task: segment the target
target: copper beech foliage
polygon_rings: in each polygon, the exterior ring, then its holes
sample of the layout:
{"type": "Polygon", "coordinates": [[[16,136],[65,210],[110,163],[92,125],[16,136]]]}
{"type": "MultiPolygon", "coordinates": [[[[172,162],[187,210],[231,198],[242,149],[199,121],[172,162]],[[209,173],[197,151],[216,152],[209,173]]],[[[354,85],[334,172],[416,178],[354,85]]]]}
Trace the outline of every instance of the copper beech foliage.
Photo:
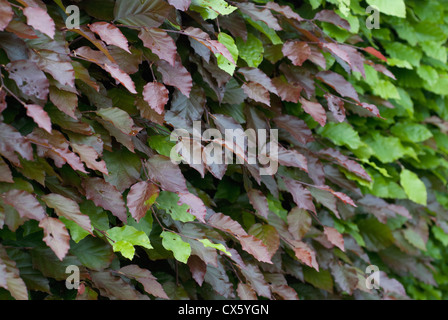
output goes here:
{"type": "MultiPolygon", "coordinates": [[[[188,299],[241,298],[295,299],[312,296],[321,298],[340,297],[407,298],[401,283],[382,273],[383,289],[370,291],[365,284],[365,267],[373,263],[365,252],[388,247],[391,237],[389,229],[379,234],[383,223],[371,217],[358,225],[348,221],[359,209],[385,216],[412,218],[406,208],[362,193],[353,181],[372,182],[372,178],[353,154],[324,139],[320,132],[339,123],[351,127],[347,115],[361,113],[364,117],[381,118],[375,96],[366,94],[347,79],[351,73],[366,74],[366,64],[393,78],[393,74],[380,65],[386,57],[364,42],[338,42],[321,29],[322,22],[347,31],[351,25],[331,8],[320,10],[302,9],[286,2],[203,0],[88,0],[82,1],[0,0],[0,59],[1,63],[0,120],[0,283],[0,297],[19,299],[54,297],[77,299],[188,299]],[[173,164],[168,156],[176,143],[169,140],[171,130],[192,128],[193,121],[201,121],[203,129],[280,129],[279,170],[274,176],[260,176],[260,164],[215,164],[204,159],[203,164],[173,164]],[[76,291],[52,289],[64,286],[66,266],[77,265],[81,271],[81,287],[76,291]],[[64,6],[75,4],[82,10],[78,29],[66,29],[64,6]]],[[[196,148],[205,148],[205,142],[196,142],[196,148]]],[[[233,150],[238,158],[244,150],[233,150]]]]}

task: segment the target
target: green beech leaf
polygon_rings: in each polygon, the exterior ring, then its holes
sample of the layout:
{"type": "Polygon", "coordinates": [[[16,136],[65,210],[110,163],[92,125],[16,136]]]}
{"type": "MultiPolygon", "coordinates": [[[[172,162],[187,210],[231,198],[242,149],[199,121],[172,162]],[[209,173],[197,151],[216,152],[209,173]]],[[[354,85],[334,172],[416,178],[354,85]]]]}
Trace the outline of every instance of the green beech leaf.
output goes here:
{"type": "Polygon", "coordinates": [[[427,205],[427,191],[425,185],[415,173],[405,169],[403,169],[400,175],[400,182],[404,189],[410,200],[422,205],[427,205]]]}
{"type": "Polygon", "coordinates": [[[156,201],[158,208],[163,209],[175,220],[183,222],[187,222],[194,221],[195,217],[187,211],[191,208],[186,204],[178,205],[179,197],[176,193],[165,191],[161,191],[156,201]]]}
{"type": "Polygon", "coordinates": [[[193,11],[199,12],[204,20],[211,19],[216,19],[220,15],[228,15],[237,9],[236,7],[229,5],[226,1],[222,0],[192,0],[191,3],[190,9],[193,11]]]}
{"type": "Polygon", "coordinates": [[[183,241],[179,235],[172,232],[164,231],[160,235],[162,239],[162,244],[164,248],[173,252],[175,259],[186,264],[191,254],[191,248],[190,244],[183,241]]]}
{"type": "Polygon", "coordinates": [[[225,57],[222,54],[218,53],[215,54],[217,58],[218,63],[218,67],[225,71],[231,75],[233,75],[234,72],[236,68],[236,63],[238,59],[238,48],[235,43],[234,39],[229,35],[221,31],[218,35],[218,41],[226,47],[232,56],[235,63],[234,63],[230,61],[225,57]]]}
{"type": "Polygon", "coordinates": [[[369,5],[374,6],[378,8],[380,12],[389,15],[396,16],[401,18],[405,18],[406,16],[406,6],[404,0],[395,0],[391,1],[387,0],[366,0],[369,5]]]}
{"type": "Polygon", "coordinates": [[[126,225],[122,227],[115,227],[106,231],[115,252],[119,252],[128,259],[132,260],[135,254],[135,250],[134,246],[138,245],[149,249],[153,248],[147,235],[142,231],[137,230],[133,227],[126,225]]]}

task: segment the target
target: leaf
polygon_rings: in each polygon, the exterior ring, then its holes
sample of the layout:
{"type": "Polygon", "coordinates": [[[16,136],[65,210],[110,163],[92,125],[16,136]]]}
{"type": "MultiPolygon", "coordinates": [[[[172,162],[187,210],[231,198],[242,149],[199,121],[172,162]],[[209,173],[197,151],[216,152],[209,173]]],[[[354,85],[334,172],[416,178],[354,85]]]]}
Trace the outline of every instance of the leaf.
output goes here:
{"type": "Polygon", "coordinates": [[[0,157],[0,182],[14,183],[12,173],[8,165],[4,162],[3,158],[0,157]]]}
{"type": "Polygon", "coordinates": [[[342,76],[334,72],[330,71],[322,71],[316,74],[316,78],[317,78],[330,86],[338,92],[342,96],[351,98],[359,103],[359,97],[357,93],[353,87],[351,83],[350,83],[342,76]]]}
{"type": "Polygon", "coordinates": [[[30,96],[34,96],[41,100],[46,100],[49,93],[49,81],[45,75],[38,67],[34,62],[25,60],[19,60],[8,63],[5,68],[8,70],[10,79],[14,80],[22,92],[26,95],[30,96]]]}
{"type": "Polygon", "coordinates": [[[300,15],[293,11],[291,7],[287,5],[282,6],[277,3],[273,1],[269,1],[268,3],[267,1],[266,8],[267,8],[282,14],[283,15],[287,18],[289,19],[293,19],[301,23],[304,19],[300,17],[300,15]]]}
{"type": "Polygon", "coordinates": [[[43,220],[46,216],[45,212],[43,208],[34,195],[22,190],[13,189],[1,195],[5,203],[15,208],[22,219],[31,219],[39,221],[43,220]]]}
{"type": "Polygon", "coordinates": [[[374,48],[372,47],[367,47],[362,49],[367,52],[384,61],[387,63],[388,61],[388,59],[380,52],[374,48]]]}
{"type": "Polygon", "coordinates": [[[362,142],[357,131],[355,131],[351,125],[345,122],[341,123],[328,123],[323,129],[319,130],[319,134],[331,140],[335,144],[340,146],[345,145],[352,149],[357,149],[365,145],[362,142]]]}
{"type": "Polygon", "coordinates": [[[169,4],[173,6],[178,10],[185,11],[187,11],[191,3],[191,0],[168,0],[169,4]]]}
{"type": "Polygon", "coordinates": [[[315,15],[314,20],[317,20],[334,24],[335,25],[347,30],[348,32],[351,29],[350,24],[348,21],[340,17],[335,11],[331,10],[321,10],[315,15]]]}
{"type": "Polygon", "coordinates": [[[71,145],[74,152],[78,154],[83,162],[85,163],[87,167],[93,170],[97,170],[101,172],[106,175],[110,174],[109,173],[106,167],[106,162],[103,160],[96,161],[101,155],[92,147],[87,145],[83,145],[72,143],[71,145]]]}
{"type": "Polygon", "coordinates": [[[162,239],[162,244],[164,248],[173,252],[175,259],[181,262],[186,264],[191,253],[191,249],[190,245],[182,240],[181,236],[172,232],[164,231],[160,235],[162,239]]]}
{"type": "Polygon", "coordinates": [[[176,193],[166,191],[162,191],[157,199],[157,204],[158,208],[164,209],[169,216],[173,219],[177,221],[186,222],[190,222],[195,220],[195,217],[189,213],[187,211],[189,207],[187,204],[179,204],[179,197],[176,193]]]}
{"type": "Polygon", "coordinates": [[[108,122],[112,124],[119,130],[123,133],[127,135],[134,136],[142,129],[135,126],[134,122],[128,113],[118,108],[114,107],[112,108],[106,108],[100,109],[97,113],[101,118],[108,122]]]}
{"type": "Polygon", "coordinates": [[[302,88],[299,86],[293,85],[287,82],[282,78],[284,77],[277,77],[271,80],[276,89],[280,98],[284,101],[296,103],[298,103],[299,100],[301,96],[302,88]]]}
{"type": "Polygon", "coordinates": [[[239,298],[242,300],[257,300],[257,296],[255,292],[250,285],[246,284],[239,282],[241,283],[238,283],[237,293],[239,298]]]}
{"type": "Polygon", "coordinates": [[[395,124],[392,128],[391,126],[391,131],[394,135],[398,137],[403,141],[419,143],[427,140],[433,136],[432,132],[424,125],[419,124],[415,123],[406,123],[402,122],[395,124]]]}
{"type": "Polygon", "coordinates": [[[221,47],[218,47],[218,52],[214,54],[217,58],[218,67],[225,71],[231,75],[233,75],[236,67],[236,62],[238,59],[239,52],[234,40],[231,36],[221,31],[218,35],[218,39],[219,43],[223,44],[227,50],[221,47]]]}
{"type": "Polygon", "coordinates": [[[241,271],[244,276],[250,283],[252,287],[258,295],[271,299],[271,291],[269,286],[263,274],[260,270],[258,266],[254,264],[247,264],[245,268],[241,268],[241,271]]]}
{"type": "Polygon", "coordinates": [[[252,189],[248,191],[248,193],[249,201],[256,211],[258,215],[267,219],[269,212],[268,203],[266,198],[260,190],[252,189]]]}
{"type": "Polygon", "coordinates": [[[105,22],[96,22],[88,26],[90,30],[94,32],[99,35],[102,40],[109,45],[114,45],[130,53],[129,46],[128,42],[126,38],[122,33],[119,28],[109,23],[105,22]]]}
{"type": "Polygon", "coordinates": [[[298,207],[298,208],[311,211],[316,213],[316,211],[310,191],[308,189],[304,188],[302,184],[298,181],[288,178],[283,178],[288,191],[290,192],[293,197],[294,201],[298,207]]]}
{"type": "Polygon", "coordinates": [[[147,235],[142,231],[140,231],[131,226],[125,225],[122,227],[115,227],[106,231],[109,237],[108,239],[112,244],[114,252],[119,252],[126,258],[132,261],[135,253],[135,246],[140,246],[144,247],[148,249],[153,249],[153,248],[147,235]]]}
{"type": "Polygon", "coordinates": [[[286,149],[279,145],[278,150],[278,155],[270,156],[271,160],[277,161],[280,165],[300,168],[302,170],[308,173],[307,159],[306,157],[295,150],[290,150],[286,149]]]}
{"type": "Polygon", "coordinates": [[[237,9],[236,7],[229,5],[226,1],[222,0],[192,0],[191,3],[190,10],[194,11],[199,12],[204,20],[211,19],[216,19],[220,15],[228,15],[237,9]]]}
{"type": "Polygon", "coordinates": [[[158,82],[151,82],[144,86],[143,92],[143,96],[145,100],[153,110],[162,115],[164,112],[164,106],[168,103],[169,99],[169,92],[163,84],[158,82]]]}
{"type": "Polygon", "coordinates": [[[197,218],[200,222],[205,222],[205,217],[207,213],[207,209],[202,200],[197,196],[191,193],[179,193],[179,199],[178,204],[181,205],[185,204],[189,206],[189,208],[187,211],[197,218]]]}
{"type": "Polygon", "coordinates": [[[64,224],[58,219],[50,217],[46,217],[40,221],[39,226],[44,229],[44,235],[43,239],[45,243],[49,246],[59,259],[61,261],[63,261],[68,252],[70,248],[69,242],[70,238],[69,234],[64,224]]]}
{"type": "Polygon", "coordinates": [[[81,212],[78,204],[74,201],[58,194],[53,193],[40,197],[45,202],[47,206],[55,210],[56,214],[60,217],[64,217],[74,222],[82,228],[88,232],[92,234],[92,226],[89,217],[81,212]]]}
{"type": "Polygon", "coordinates": [[[35,104],[26,104],[25,107],[27,110],[27,115],[33,119],[36,124],[41,128],[45,130],[49,133],[51,134],[52,132],[52,126],[50,117],[49,117],[47,112],[40,106],[35,104]]]}
{"type": "Polygon", "coordinates": [[[354,290],[358,289],[358,275],[355,267],[344,265],[335,262],[331,264],[331,272],[334,278],[336,284],[340,287],[342,291],[346,292],[349,294],[353,294],[354,290]]]}
{"type": "Polygon", "coordinates": [[[352,69],[354,71],[360,72],[364,77],[365,73],[364,64],[364,59],[362,55],[355,49],[347,45],[338,44],[334,43],[324,43],[323,46],[324,48],[328,49],[331,54],[347,63],[352,69]]]}
{"type": "Polygon", "coordinates": [[[390,229],[387,225],[380,223],[377,219],[373,218],[369,218],[358,222],[357,224],[359,228],[361,234],[365,242],[367,249],[376,252],[385,249],[393,244],[394,240],[394,237],[390,229]]]}
{"type": "Polygon", "coordinates": [[[104,271],[91,271],[91,279],[95,287],[98,288],[102,296],[107,297],[112,300],[147,300],[148,297],[139,293],[135,288],[121,278],[113,275],[111,270],[104,271]]]}
{"type": "Polygon", "coordinates": [[[0,243],[0,286],[8,290],[11,294],[14,299],[19,300],[29,300],[28,291],[26,286],[24,282],[20,276],[20,272],[17,267],[16,262],[9,257],[3,245],[0,243]]]}
{"type": "Polygon", "coordinates": [[[70,252],[76,256],[82,264],[88,268],[96,271],[100,271],[110,266],[111,263],[115,256],[112,249],[110,245],[101,239],[92,237],[88,237],[83,239],[76,244],[72,244],[70,252]]]}
{"type": "Polygon", "coordinates": [[[210,226],[231,234],[237,237],[247,236],[247,232],[243,229],[239,223],[233,220],[228,216],[225,215],[221,213],[215,213],[207,220],[206,221],[210,226]]]}
{"type": "Polygon", "coordinates": [[[266,247],[269,253],[269,259],[270,261],[280,247],[280,236],[276,228],[270,225],[255,224],[248,230],[249,234],[262,241],[266,247]]]}
{"type": "Polygon", "coordinates": [[[29,6],[23,9],[23,13],[27,18],[27,23],[35,29],[40,31],[48,36],[53,39],[55,35],[55,23],[49,15],[45,9],[38,7],[29,6]]]}
{"type": "Polygon", "coordinates": [[[313,268],[317,271],[319,271],[319,266],[316,259],[316,254],[309,246],[309,245],[304,242],[300,241],[289,240],[288,242],[290,243],[292,247],[295,254],[296,258],[306,265],[311,268],[313,268]]]}
{"type": "Polygon", "coordinates": [[[155,27],[159,27],[174,9],[169,4],[162,0],[154,0],[134,1],[130,3],[126,0],[117,0],[115,4],[114,13],[115,20],[120,22],[125,25],[129,25],[134,26],[150,28],[155,27]]]}
{"type": "Polygon", "coordinates": [[[391,3],[389,1],[385,0],[367,0],[367,3],[372,6],[378,8],[380,12],[385,14],[394,16],[402,18],[406,18],[406,6],[404,1],[402,0],[398,0],[391,3]]]}
{"type": "Polygon", "coordinates": [[[136,265],[129,265],[120,269],[119,268],[119,272],[129,278],[133,278],[139,282],[143,285],[144,289],[147,293],[160,298],[165,299],[169,299],[161,284],[157,280],[152,274],[149,270],[140,268],[136,265]]]}
{"type": "Polygon", "coordinates": [[[111,152],[105,151],[103,158],[106,163],[108,168],[109,174],[104,177],[104,180],[117,188],[118,191],[123,192],[128,188],[139,180],[141,173],[141,162],[138,156],[124,148],[111,152]]]}
{"type": "Polygon", "coordinates": [[[14,13],[11,6],[7,0],[1,0],[0,3],[0,31],[4,31],[5,28],[9,25],[11,21],[14,16],[14,13]]]}
{"type": "Polygon", "coordinates": [[[148,173],[151,179],[160,183],[162,189],[167,191],[183,193],[189,193],[187,188],[185,179],[181,171],[177,165],[173,164],[169,158],[159,155],[155,155],[148,160],[146,164],[146,168],[148,169],[148,173]]]}
{"type": "Polygon", "coordinates": [[[127,196],[127,205],[131,214],[134,219],[138,222],[145,216],[159,194],[159,190],[157,186],[151,183],[143,181],[132,186],[127,196]]]}
{"type": "Polygon", "coordinates": [[[177,88],[188,98],[193,87],[191,74],[188,71],[182,64],[181,60],[179,56],[177,56],[174,66],[172,66],[167,62],[163,60],[156,61],[157,69],[162,75],[163,81],[166,85],[173,86],[177,88]]]}
{"type": "Polygon", "coordinates": [[[158,56],[159,58],[164,60],[174,67],[176,62],[177,50],[176,44],[171,36],[169,36],[167,32],[161,29],[157,28],[142,28],[139,34],[139,37],[142,41],[145,47],[149,48],[152,52],[158,56]]]}
{"type": "Polygon", "coordinates": [[[247,33],[247,40],[245,41],[240,38],[236,38],[236,44],[238,48],[239,56],[246,62],[249,67],[257,68],[263,60],[263,56],[264,50],[263,44],[260,39],[251,33],[247,33]]]}
{"type": "Polygon", "coordinates": [[[106,63],[103,68],[112,75],[111,76],[119,82],[125,87],[133,94],[137,94],[134,83],[130,76],[119,68],[119,67],[112,65],[106,63]]]}
{"type": "Polygon", "coordinates": [[[409,228],[405,230],[404,229],[403,234],[405,239],[411,244],[415,247],[423,251],[427,251],[426,245],[427,247],[427,245],[425,241],[422,237],[418,232],[411,228],[409,228]]]}
{"type": "Polygon", "coordinates": [[[278,94],[276,88],[273,84],[272,80],[262,71],[260,69],[254,68],[242,67],[244,68],[239,68],[238,72],[244,75],[244,76],[248,81],[256,83],[261,85],[267,90],[275,94],[278,94]]]}
{"type": "Polygon", "coordinates": [[[326,113],[324,109],[320,103],[316,102],[312,102],[301,97],[299,101],[302,105],[302,107],[306,113],[310,114],[314,120],[320,124],[323,128],[325,125],[327,120],[326,113]]]}
{"type": "Polygon", "coordinates": [[[199,239],[197,240],[203,244],[205,248],[213,248],[222,252],[228,255],[229,256],[231,256],[231,253],[227,251],[226,247],[224,245],[220,244],[216,244],[211,242],[210,240],[206,239],[199,239]]]}
{"type": "Polygon", "coordinates": [[[75,112],[78,106],[78,98],[76,94],[68,91],[61,90],[51,85],[49,91],[49,96],[50,100],[58,109],[74,119],[77,119],[75,112]]]}
{"type": "Polygon", "coordinates": [[[400,175],[400,183],[403,187],[409,199],[426,207],[427,203],[427,192],[425,184],[423,183],[415,173],[406,169],[403,169],[400,175]]]}
{"type": "Polygon", "coordinates": [[[187,130],[193,127],[194,121],[198,121],[201,119],[205,109],[206,99],[204,91],[200,87],[195,86],[191,91],[189,98],[180,92],[181,91],[176,90],[173,95],[170,110],[166,112],[165,119],[166,122],[172,125],[176,128],[187,130]]]}
{"type": "Polygon", "coordinates": [[[301,240],[307,233],[310,229],[312,222],[311,217],[306,210],[295,207],[289,212],[287,217],[288,225],[288,230],[295,240],[301,240]]]}
{"type": "Polygon", "coordinates": [[[249,98],[253,99],[255,101],[260,102],[266,105],[270,106],[270,95],[267,89],[260,84],[255,82],[253,82],[243,83],[242,88],[249,98]]]}
{"type": "Polygon", "coordinates": [[[339,150],[329,148],[324,150],[319,151],[319,153],[332,159],[337,161],[337,164],[341,166],[351,172],[355,174],[361,178],[370,182],[372,179],[368,173],[366,171],[360,164],[353,160],[350,160],[348,156],[343,155],[339,150]]]}
{"type": "Polygon", "coordinates": [[[274,121],[277,125],[279,127],[286,130],[292,137],[296,139],[299,143],[304,144],[314,141],[313,135],[306,123],[302,120],[290,115],[282,115],[275,118],[274,117],[274,121]]]}
{"type": "Polygon", "coordinates": [[[269,9],[260,9],[256,7],[254,3],[247,2],[245,3],[238,3],[238,7],[240,11],[248,16],[254,21],[259,21],[263,22],[270,28],[274,30],[278,31],[282,30],[281,26],[279,25],[277,20],[269,9]]]}
{"type": "Polygon", "coordinates": [[[334,118],[339,122],[343,122],[346,118],[344,103],[342,99],[334,95],[327,93],[324,96],[327,101],[328,107],[328,108],[332,113],[334,118]]]}
{"type": "Polygon", "coordinates": [[[324,233],[329,241],[343,251],[345,251],[344,245],[344,241],[343,237],[335,228],[324,226],[324,233]]]}
{"type": "Polygon", "coordinates": [[[295,66],[302,66],[305,61],[309,58],[311,54],[311,50],[307,43],[305,42],[298,41],[292,40],[288,40],[290,41],[285,42],[282,49],[283,54],[290,59],[295,66]]]}
{"type": "Polygon", "coordinates": [[[120,219],[125,224],[127,220],[126,208],[123,199],[122,194],[113,186],[100,178],[90,178],[83,181],[83,186],[86,192],[86,198],[93,201],[95,205],[103,208],[110,211],[113,215],[120,219]]]}

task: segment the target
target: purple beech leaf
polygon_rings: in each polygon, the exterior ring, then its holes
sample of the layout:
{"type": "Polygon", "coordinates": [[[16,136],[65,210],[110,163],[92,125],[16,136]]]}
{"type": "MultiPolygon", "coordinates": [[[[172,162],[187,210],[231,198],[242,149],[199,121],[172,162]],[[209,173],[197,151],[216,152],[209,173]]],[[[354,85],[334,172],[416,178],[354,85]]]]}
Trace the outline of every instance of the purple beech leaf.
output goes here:
{"type": "Polygon", "coordinates": [[[164,113],[164,106],[168,103],[169,97],[169,92],[163,84],[158,82],[153,82],[146,85],[143,90],[143,95],[144,99],[152,109],[161,115],[164,113]]]}
{"type": "Polygon", "coordinates": [[[123,274],[127,277],[136,280],[142,284],[146,292],[156,297],[164,299],[169,299],[165,291],[162,286],[152,274],[149,270],[143,269],[136,265],[129,265],[119,269],[119,273],[123,274]]]}
{"type": "Polygon", "coordinates": [[[283,54],[290,59],[295,66],[302,66],[305,61],[308,60],[311,54],[311,50],[307,43],[305,42],[298,41],[292,40],[288,40],[290,41],[285,42],[282,49],[283,54]]]}
{"type": "Polygon", "coordinates": [[[291,7],[287,5],[280,5],[275,2],[271,1],[266,4],[266,8],[270,9],[279,13],[280,13],[289,19],[293,19],[299,22],[305,21],[304,20],[300,15],[293,11],[291,7]]]}
{"type": "Polygon", "coordinates": [[[320,103],[307,100],[301,97],[299,101],[302,105],[302,107],[306,113],[310,114],[313,119],[317,122],[323,127],[326,124],[327,118],[325,110],[320,103]]]}
{"type": "Polygon", "coordinates": [[[35,29],[40,31],[48,36],[53,39],[55,35],[55,23],[46,10],[39,7],[29,6],[23,9],[23,13],[27,18],[27,23],[35,29]]]}
{"type": "Polygon", "coordinates": [[[82,186],[85,190],[86,194],[86,198],[93,201],[95,205],[111,212],[115,216],[120,219],[124,223],[126,223],[127,217],[126,209],[122,194],[113,186],[100,178],[90,178],[83,180],[82,186]]]}
{"type": "Polygon", "coordinates": [[[324,229],[324,233],[329,241],[343,251],[345,251],[344,244],[344,240],[342,234],[341,234],[334,228],[325,226],[324,229]]]}
{"type": "Polygon", "coordinates": [[[252,20],[257,21],[261,21],[265,23],[269,27],[277,31],[283,30],[282,29],[277,20],[270,10],[265,8],[261,9],[257,8],[255,4],[250,2],[245,2],[243,3],[238,3],[237,5],[241,12],[249,16],[252,20]]]}
{"type": "Polygon", "coordinates": [[[152,205],[156,199],[159,193],[159,188],[155,185],[149,182],[144,181],[135,184],[132,186],[127,196],[127,206],[132,217],[138,222],[145,216],[152,205]]]}
{"type": "Polygon", "coordinates": [[[176,44],[171,36],[169,36],[167,32],[162,30],[158,28],[142,28],[139,34],[139,38],[143,41],[144,46],[148,48],[161,59],[167,61],[170,65],[174,67],[176,62],[177,50],[176,44]]]}
{"type": "Polygon", "coordinates": [[[114,45],[130,53],[129,46],[128,42],[126,38],[122,33],[119,28],[109,23],[105,22],[96,22],[88,26],[90,30],[99,35],[102,40],[109,45],[114,45]]]}
{"type": "Polygon", "coordinates": [[[38,201],[34,195],[25,191],[21,190],[13,189],[1,195],[5,203],[11,206],[16,209],[19,214],[21,218],[30,219],[40,221],[46,217],[46,214],[42,206],[38,201]]]}
{"type": "Polygon", "coordinates": [[[91,221],[89,217],[81,212],[78,204],[73,200],[63,196],[53,193],[40,197],[45,202],[47,206],[55,210],[56,214],[61,217],[61,216],[66,218],[74,222],[79,226],[88,232],[93,235],[91,221]]]}
{"type": "Polygon", "coordinates": [[[193,86],[191,74],[188,71],[182,64],[182,62],[179,56],[177,56],[174,66],[163,60],[156,61],[157,69],[162,75],[163,81],[165,85],[173,86],[180,90],[186,97],[189,97],[193,86]]]}
{"type": "Polygon", "coordinates": [[[331,10],[322,10],[315,15],[314,20],[320,20],[318,21],[328,22],[347,30],[349,32],[351,28],[350,25],[348,21],[340,17],[335,11],[331,10]]]}
{"type": "Polygon", "coordinates": [[[44,231],[44,235],[43,239],[45,243],[49,246],[56,255],[60,261],[63,261],[68,252],[70,248],[70,243],[69,245],[70,238],[69,234],[63,222],[58,219],[50,217],[46,217],[40,221],[39,225],[44,231]]]}
{"type": "Polygon", "coordinates": [[[52,132],[52,127],[51,120],[47,112],[40,105],[32,104],[28,104],[24,106],[27,110],[27,115],[32,118],[37,125],[51,134],[52,132]]]}
{"type": "Polygon", "coordinates": [[[11,21],[14,16],[14,11],[13,11],[11,6],[7,0],[0,0],[0,31],[3,31],[9,25],[11,21]]]}

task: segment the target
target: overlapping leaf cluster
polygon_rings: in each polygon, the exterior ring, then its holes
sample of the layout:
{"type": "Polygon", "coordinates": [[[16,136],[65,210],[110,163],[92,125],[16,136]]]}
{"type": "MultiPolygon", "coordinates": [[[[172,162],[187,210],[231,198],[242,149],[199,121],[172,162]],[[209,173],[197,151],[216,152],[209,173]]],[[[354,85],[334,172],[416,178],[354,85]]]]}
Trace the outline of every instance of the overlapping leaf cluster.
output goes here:
{"type": "MultiPolygon", "coordinates": [[[[204,299],[227,298],[253,299],[342,298],[407,298],[403,283],[412,297],[442,296],[444,283],[443,248],[446,241],[446,196],[447,108],[445,104],[446,61],[444,11],[437,2],[399,1],[392,7],[383,1],[311,0],[295,7],[287,2],[203,0],[92,0],[80,1],[0,0],[0,62],[2,75],[0,97],[0,294],[1,298],[96,299],[204,299]],[[224,134],[226,129],[280,129],[278,157],[266,152],[259,154],[257,165],[250,163],[245,155],[246,146],[215,138],[212,142],[235,154],[235,164],[217,164],[204,156],[202,164],[191,163],[189,154],[175,156],[185,161],[178,166],[171,161],[173,147],[181,154],[186,140],[169,141],[173,129],[190,129],[199,120],[203,129],[216,128],[224,134]],[[367,30],[365,24],[367,4],[376,5],[384,14],[381,30],[367,30]],[[365,268],[374,263],[381,267],[381,290],[367,289],[365,268]],[[73,265],[81,269],[81,285],[78,291],[65,289],[66,268],[73,265]],[[80,28],[67,28],[65,6],[75,4],[81,9],[80,28]],[[267,159],[278,161],[280,168],[273,176],[259,174],[267,159]],[[440,22],[429,14],[436,9],[440,22]]],[[[205,150],[208,143],[190,139],[195,150],[205,150]]]]}

